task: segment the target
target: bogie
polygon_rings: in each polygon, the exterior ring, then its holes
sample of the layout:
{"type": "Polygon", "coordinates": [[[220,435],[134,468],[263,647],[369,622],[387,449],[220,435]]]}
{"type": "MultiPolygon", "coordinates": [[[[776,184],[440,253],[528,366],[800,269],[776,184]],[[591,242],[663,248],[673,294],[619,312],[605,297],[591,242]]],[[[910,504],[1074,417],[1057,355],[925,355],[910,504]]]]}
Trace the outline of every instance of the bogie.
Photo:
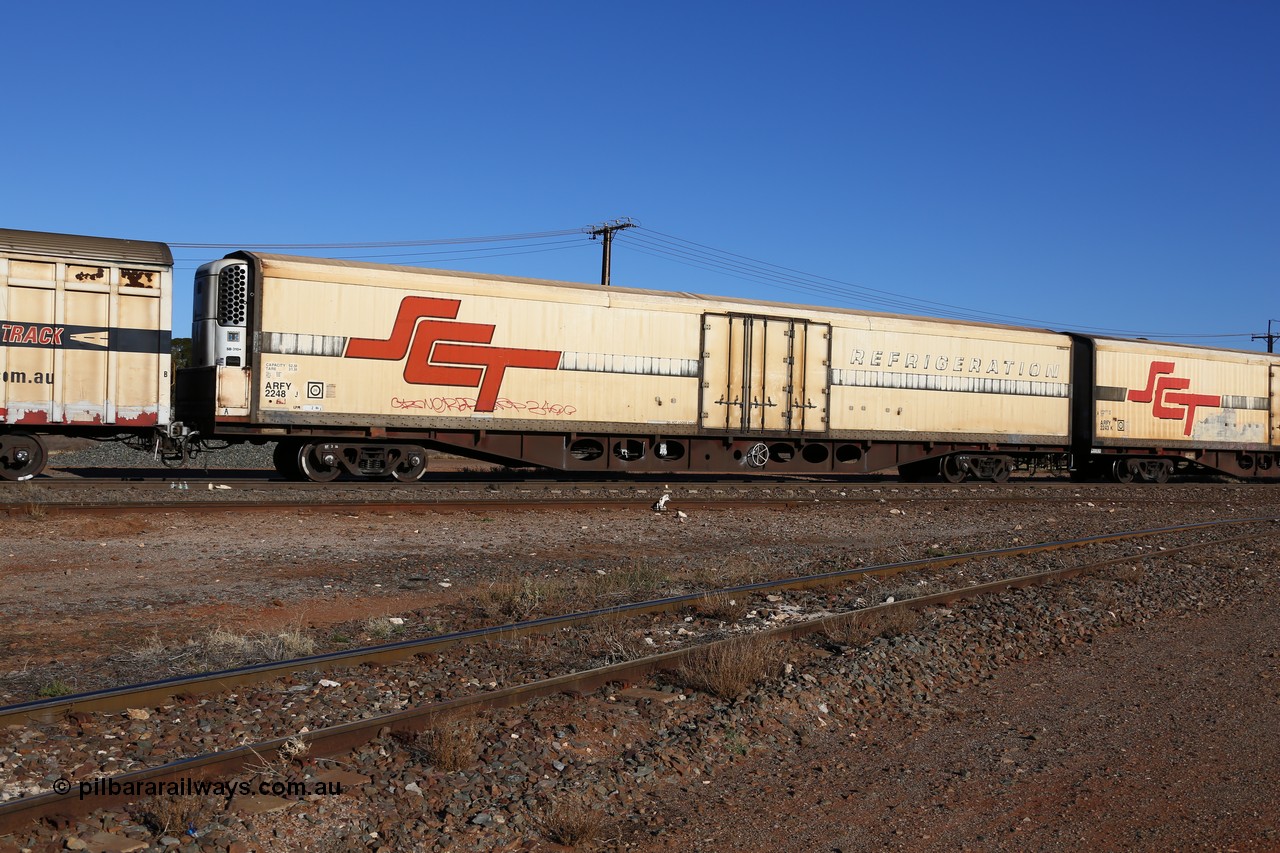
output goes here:
{"type": "Polygon", "coordinates": [[[279,441],[273,452],[273,461],[278,471],[288,479],[330,482],[344,474],[356,478],[370,479],[387,478],[403,483],[415,482],[421,478],[428,465],[428,454],[424,446],[413,444],[388,444],[365,442],[344,443],[331,441],[317,442],[304,439],[287,438],[279,441]]]}

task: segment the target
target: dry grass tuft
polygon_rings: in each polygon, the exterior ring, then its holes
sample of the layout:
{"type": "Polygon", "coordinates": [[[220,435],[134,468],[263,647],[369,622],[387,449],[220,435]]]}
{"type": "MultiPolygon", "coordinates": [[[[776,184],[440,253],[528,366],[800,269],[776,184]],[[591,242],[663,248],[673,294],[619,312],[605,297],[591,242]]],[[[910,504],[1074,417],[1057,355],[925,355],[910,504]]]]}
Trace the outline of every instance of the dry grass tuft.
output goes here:
{"type": "Polygon", "coordinates": [[[879,637],[891,637],[908,633],[919,624],[920,615],[918,611],[905,608],[890,608],[883,610],[860,611],[829,621],[825,629],[826,636],[835,644],[843,646],[859,646],[879,637]]]}
{"type": "Polygon", "coordinates": [[[592,842],[599,836],[604,824],[604,812],[593,807],[587,795],[563,793],[543,805],[542,809],[531,816],[532,823],[548,841],[574,848],[592,842]]]}
{"type": "Polygon", "coordinates": [[[21,504],[8,510],[10,517],[36,521],[43,520],[47,515],[46,501],[48,496],[47,491],[30,480],[25,480],[14,484],[12,488],[16,493],[14,504],[21,504]]]}
{"type": "Polygon", "coordinates": [[[409,753],[414,760],[446,772],[452,772],[466,768],[475,762],[478,754],[478,737],[475,724],[472,720],[456,719],[442,719],[433,722],[429,727],[419,732],[396,732],[395,737],[409,753]]]}
{"type": "Polygon", "coordinates": [[[741,554],[732,554],[712,562],[703,562],[691,567],[687,571],[690,581],[700,588],[715,588],[741,585],[763,581],[773,577],[769,569],[756,558],[741,554]]]}
{"type": "Polygon", "coordinates": [[[605,665],[618,663],[652,654],[654,650],[652,646],[645,644],[641,634],[629,626],[626,618],[615,616],[601,619],[590,628],[578,634],[584,652],[590,659],[602,661],[605,665]]]}
{"type": "Polygon", "coordinates": [[[18,517],[33,521],[37,521],[45,519],[47,515],[47,511],[44,505],[35,503],[29,503],[21,506],[17,513],[18,517]]]}
{"type": "Polygon", "coordinates": [[[668,590],[672,581],[670,575],[654,560],[636,558],[626,567],[591,576],[585,581],[583,593],[588,600],[609,602],[624,601],[632,602],[656,597],[668,590]]]}
{"type": "Polygon", "coordinates": [[[1092,591],[1092,600],[1093,606],[1105,611],[1112,612],[1118,609],[1121,599],[1118,588],[1118,584],[1099,584],[1092,591]]]}
{"type": "Polygon", "coordinates": [[[197,829],[211,821],[215,811],[205,797],[195,794],[169,796],[156,796],[138,802],[131,809],[135,819],[147,826],[157,836],[169,835],[180,836],[189,829],[197,829]]]}
{"type": "Polygon", "coordinates": [[[291,629],[275,633],[258,632],[241,634],[217,627],[204,635],[174,646],[167,646],[155,635],[131,652],[134,660],[140,666],[154,670],[191,672],[199,670],[214,671],[239,667],[260,663],[304,657],[316,653],[315,640],[302,630],[291,629]]]}
{"type": "Polygon", "coordinates": [[[677,680],[688,687],[710,693],[724,699],[736,698],[768,678],[775,677],[782,666],[785,647],[778,641],[762,637],[744,636],[702,647],[691,653],[677,671],[677,680]]]}
{"type": "Polygon", "coordinates": [[[299,630],[288,630],[273,634],[263,632],[247,634],[238,634],[220,628],[212,631],[201,640],[188,641],[188,648],[193,650],[197,659],[207,668],[212,669],[242,666],[255,662],[285,660],[313,654],[315,650],[315,642],[310,636],[299,630]]]}
{"type": "Polygon", "coordinates": [[[404,628],[402,624],[393,623],[390,617],[383,616],[379,617],[371,617],[365,620],[362,626],[365,633],[373,639],[386,639],[403,632],[404,628]]]}
{"type": "Polygon", "coordinates": [[[723,593],[706,593],[693,604],[693,611],[698,617],[725,622],[737,622],[744,618],[749,609],[744,595],[740,594],[733,596],[723,593]]]}
{"type": "Polygon", "coordinates": [[[286,740],[278,749],[278,753],[280,760],[286,763],[290,763],[306,756],[310,751],[310,744],[304,740],[301,736],[295,735],[286,740]]]}
{"type": "Polygon", "coordinates": [[[1122,584],[1133,584],[1141,582],[1146,574],[1147,569],[1144,565],[1132,563],[1114,566],[1111,570],[1111,577],[1118,582],[1122,584]]]}
{"type": "Polygon", "coordinates": [[[495,580],[487,587],[481,588],[476,598],[477,604],[489,615],[499,615],[511,621],[524,621],[536,612],[552,596],[551,582],[524,575],[519,577],[495,580]]]}
{"type": "Polygon", "coordinates": [[[944,586],[931,581],[922,582],[904,582],[887,589],[883,588],[874,592],[883,602],[892,597],[895,601],[900,601],[927,596],[944,590],[944,586]]]}
{"type": "Polygon", "coordinates": [[[306,757],[310,750],[310,744],[299,735],[293,735],[277,748],[274,758],[269,758],[250,746],[250,750],[258,760],[257,764],[247,765],[247,769],[258,776],[268,779],[289,779],[294,762],[306,757]]]}
{"type": "Polygon", "coordinates": [[[74,692],[74,688],[69,684],[59,679],[55,679],[43,683],[36,695],[41,698],[54,698],[69,695],[74,692]]]}

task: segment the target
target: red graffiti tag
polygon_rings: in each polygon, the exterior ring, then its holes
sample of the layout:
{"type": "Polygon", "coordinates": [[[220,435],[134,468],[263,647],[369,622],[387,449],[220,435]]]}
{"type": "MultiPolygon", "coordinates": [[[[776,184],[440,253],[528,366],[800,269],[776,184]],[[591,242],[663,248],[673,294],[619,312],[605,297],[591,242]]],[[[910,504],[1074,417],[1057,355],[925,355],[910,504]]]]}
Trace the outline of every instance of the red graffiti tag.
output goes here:
{"type": "Polygon", "coordinates": [[[1143,390],[1129,390],[1127,397],[1129,402],[1152,403],[1153,416],[1159,419],[1185,420],[1184,435],[1191,436],[1194,424],[1194,413],[1198,407],[1221,407],[1221,397],[1201,394],[1179,393],[1190,387],[1191,380],[1171,376],[1175,369],[1174,362],[1152,361],[1147,384],[1143,390]]]}
{"type": "MultiPolygon", "coordinates": [[[[391,408],[399,410],[428,410],[437,414],[456,412],[464,413],[476,411],[476,398],[460,397],[437,397],[417,399],[407,399],[396,396],[391,399],[391,408]]],[[[578,412],[574,405],[532,400],[523,402],[500,398],[495,403],[495,411],[519,411],[527,414],[543,416],[570,416],[578,412]]]]}
{"type": "Polygon", "coordinates": [[[390,336],[385,340],[361,338],[349,339],[345,357],[398,360],[408,355],[403,374],[406,382],[413,384],[479,388],[474,411],[493,413],[505,373],[509,368],[557,369],[561,355],[559,351],[499,347],[489,346],[497,326],[489,324],[455,322],[461,301],[429,297],[407,297],[402,300],[390,336]]]}

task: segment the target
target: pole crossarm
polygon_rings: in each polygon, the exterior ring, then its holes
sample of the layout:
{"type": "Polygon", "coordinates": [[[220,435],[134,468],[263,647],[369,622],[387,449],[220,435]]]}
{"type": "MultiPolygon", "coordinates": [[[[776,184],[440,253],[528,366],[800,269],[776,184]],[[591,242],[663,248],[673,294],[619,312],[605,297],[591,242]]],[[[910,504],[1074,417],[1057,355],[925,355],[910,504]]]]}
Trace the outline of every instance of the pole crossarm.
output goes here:
{"type": "Polygon", "coordinates": [[[1276,340],[1280,337],[1280,333],[1272,333],[1272,325],[1280,321],[1274,320],[1269,320],[1267,334],[1258,334],[1252,335],[1252,340],[1267,340],[1267,353],[1273,353],[1276,340]]]}
{"type": "Polygon", "coordinates": [[[618,231],[636,227],[637,223],[627,216],[585,229],[594,241],[599,236],[602,240],[603,254],[602,263],[601,286],[609,286],[611,278],[611,246],[614,234],[618,231]]]}

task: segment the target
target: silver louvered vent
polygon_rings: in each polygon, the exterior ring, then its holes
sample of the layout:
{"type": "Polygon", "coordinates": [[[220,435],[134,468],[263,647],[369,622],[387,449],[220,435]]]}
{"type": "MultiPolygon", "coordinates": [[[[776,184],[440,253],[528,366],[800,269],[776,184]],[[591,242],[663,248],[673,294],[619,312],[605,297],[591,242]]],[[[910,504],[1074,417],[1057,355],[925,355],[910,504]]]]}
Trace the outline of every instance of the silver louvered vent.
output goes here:
{"type": "Polygon", "coordinates": [[[242,264],[234,264],[223,269],[219,275],[218,302],[218,312],[217,317],[219,325],[228,326],[244,326],[246,321],[248,289],[248,275],[247,266],[242,264]]]}

